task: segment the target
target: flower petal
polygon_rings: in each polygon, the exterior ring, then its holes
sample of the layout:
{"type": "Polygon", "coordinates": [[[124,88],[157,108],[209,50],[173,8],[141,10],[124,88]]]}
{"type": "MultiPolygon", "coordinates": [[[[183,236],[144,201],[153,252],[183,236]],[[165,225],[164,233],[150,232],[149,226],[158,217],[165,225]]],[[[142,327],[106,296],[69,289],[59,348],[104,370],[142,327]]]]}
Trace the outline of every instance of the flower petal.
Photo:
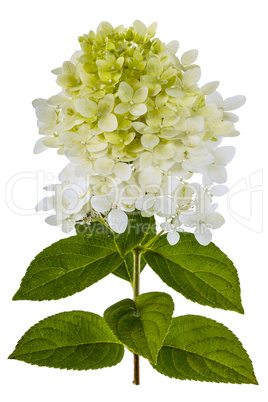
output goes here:
{"type": "Polygon", "coordinates": [[[161,108],[165,106],[168,100],[168,95],[166,93],[162,92],[156,96],[155,101],[155,105],[156,107],[161,108]]]}
{"type": "Polygon", "coordinates": [[[216,163],[220,165],[226,165],[234,158],[236,150],[235,149],[233,146],[222,146],[215,151],[214,156],[214,163],[216,163]]]}
{"type": "Polygon", "coordinates": [[[52,107],[46,106],[39,106],[41,107],[37,107],[35,111],[37,117],[40,122],[45,123],[51,125],[55,124],[57,120],[57,115],[55,111],[52,107]]]}
{"type": "Polygon", "coordinates": [[[229,121],[233,123],[235,123],[239,121],[239,117],[235,114],[231,112],[224,112],[223,115],[223,119],[227,121],[229,121]]]}
{"type": "Polygon", "coordinates": [[[136,32],[142,36],[146,35],[147,29],[144,23],[139,20],[135,20],[133,23],[133,27],[136,32]]]}
{"type": "Polygon", "coordinates": [[[213,164],[213,165],[209,167],[208,172],[209,177],[216,183],[222,183],[226,182],[227,178],[227,172],[225,167],[221,165],[217,165],[213,164]]]}
{"type": "Polygon", "coordinates": [[[170,231],[167,235],[167,239],[170,245],[174,245],[179,241],[180,237],[179,233],[175,231],[170,231]]]}
{"type": "Polygon", "coordinates": [[[106,195],[102,195],[100,196],[93,196],[91,199],[91,204],[94,209],[99,212],[104,212],[108,211],[111,207],[111,204],[106,195]]]}
{"type": "Polygon", "coordinates": [[[136,203],[136,208],[142,211],[147,211],[151,209],[154,206],[155,202],[155,197],[151,194],[147,194],[147,195],[143,197],[137,198],[136,203]]]}
{"type": "Polygon", "coordinates": [[[100,118],[98,122],[98,127],[103,131],[110,132],[115,131],[118,125],[117,119],[115,115],[111,113],[107,113],[100,118]]]}
{"type": "Polygon", "coordinates": [[[177,177],[171,176],[164,176],[163,181],[161,185],[161,195],[172,195],[178,188],[181,184],[181,182],[177,177]]]}
{"type": "Polygon", "coordinates": [[[62,92],[61,92],[56,95],[50,97],[47,102],[50,105],[58,107],[62,106],[62,105],[68,101],[69,101],[69,98],[62,92]]]}
{"type": "Polygon", "coordinates": [[[107,34],[111,33],[113,31],[113,27],[109,22],[103,21],[101,22],[100,22],[97,28],[97,33],[104,32],[107,34]]]}
{"type": "Polygon", "coordinates": [[[124,181],[126,181],[130,179],[132,172],[131,166],[129,164],[125,163],[122,163],[120,162],[116,164],[115,163],[113,171],[117,177],[118,177],[124,181]]]}
{"type": "Polygon", "coordinates": [[[149,152],[142,152],[139,159],[139,164],[140,170],[142,170],[148,167],[152,164],[153,160],[152,154],[149,152]]]}
{"type": "Polygon", "coordinates": [[[131,101],[133,96],[133,88],[126,82],[124,81],[120,83],[118,91],[118,95],[121,101],[126,103],[131,101]]]}
{"type": "Polygon", "coordinates": [[[153,193],[158,191],[162,180],[162,175],[158,168],[151,166],[142,171],[139,175],[138,179],[141,186],[144,191],[149,192],[153,192],[153,193]]]}
{"type": "Polygon", "coordinates": [[[219,85],[219,81],[212,81],[214,82],[210,82],[204,85],[200,88],[200,92],[204,95],[209,95],[213,93],[217,89],[219,85]]]}
{"type": "Polygon", "coordinates": [[[168,232],[172,230],[173,230],[173,225],[169,222],[164,222],[160,224],[161,229],[168,232]]]}
{"type": "Polygon", "coordinates": [[[212,234],[209,228],[208,229],[205,225],[201,225],[195,230],[194,234],[196,239],[200,244],[204,246],[208,245],[211,241],[212,237],[212,234]]]}
{"type": "Polygon", "coordinates": [[[134,104],[130,109],[130,113],[134,116],[140,116],[146,113],[147,111],[147,106],[145,104],[141,103],[139,104],[134,104]]]}
{"type": "Polygon", "coordinates": [[[185,72],[182,77],[182,80],[184,87],[190,87],[196,84],[199,80],[201,76],[201,70],[199,67],[195,67],[197,68],[190,69],[185,72]]]}
{"type": "Polygon", "coordinates": [[[206,226],[208,226],[214,229],[216,229],[222,226],[225,222],[224,218],[223,217],[220,213],[214,212],[210,214],[205,218],[205,222],[206,226]]]}
{"type": "Polygon", "coordinates": [[[37,212],[42,211],[46,211],[50,210],[54,208],[54,196],[49,196],[51,197],[46,197],[41,200],[35,207],[35,209],[37,212]]]}
{"type": "Polygon", "coordinates": [[[172,144],[170,143],[166,143],[168,144],[160,144],[155,147],[153,155],[158,160],[166,160],[171,158],[174,156],[175,150],[172,144]]]}
{"type": "Polygon", "coordinates": [[[134,139],[136,135],[135,132],[129,132],[128,134],[124,136],[124,143],[125,145],[129,145],[134,139]]]}
{"type": "Polygon", "coordinates": [[[82,124],[84,122],[84,118],[79,118],[69,117],[71,118],[67,118],[61,122],[57,124],[55,130],[58,132],[63,132],[67,131],[71,129],[76,125],[82,124]]]}
{"type": "Polygon", "coordinates": [[[213,186],[209,191],[211,195],[216,196],[221,196],[225,195],[228,191],[229,190],[227,186],[223,185],[215,185],[217,186],[213,186]]]}
{"type": "Polygon", "coordinates": [[[77,99],[76,104],[77,109],[79,113],[83,116],[87,118],[91,118],[96,116],[98,112],[98,108],[97,104],[93,101],[88,99],[83,99],[79,98],[81,99],[77,99]]]}
{"type": "Polygon", "coordinates": [[[171,53],[176,54],[177,50],[178,52],[179,46],[179,42],[175,40],[172,41],[166,44],[166,47],[171,53]]]}
{"type": "Polygon", "coordinates": [[[134,122],[133,125],[134,129],[139,133],[142,134],[144,133],[144,129],[149,126],[147,126],[147,125],[141,122],[134,122]]]}
{"type": "Polygon", "coordinates": [[[124,114],[128,112],[130,110],[131,106],[129,103],[121,103],[117,105],[114,110],[115,113],[121,115],[119,114],[124,114]]]}
{"type": "Polygon", "coordinates": [[[34,154],[38,154],[45,151],[45,150],[50,149],[45,145],[43,143],[44,138],[40,138],[36,143],[34,147],[33,152],[34,154]]]}
{"type": "Polygon", "coordinates": [[[125,232],[126,229],[128,224],[128,217],[126,214],[126,213],[119,209],[112,209],[109,214],[108,217],[108,223],[112,230],[117,233],[121,234],[121,233],[125,232]]]}
{"type": "Polygon", "coordinates": [[[171,198],[163,196],[161,196],[157,198],[155,204],[155,208],[158,213],[161,216],[171,216],[175,214],[176,210],[173,200],[171,198]]]}
{"type": "Polygon", "coordinates": [[[180,213],[179,218],[180,222],[185,225],[191,227],[196,227],[198,224],[198,220],[199,222],[197,215],[194,211],[184,211],[180,213]]]}
{"type": "Polygon", "coordinates": [[[32,101],[32,105],[35,109],[39,107],[46,106],[47,106],[47,100],[43,98],[38,98],[32,101]]]}
{"type": "Polygon", "coordinates": [[[112,94],[108,94],[104,96],[103,99],[101,99],[98,105],[98,111],[101,115],[102,114],[108,113],[112,111],[114,106],[114,95],[112,94]]]}
{"type": "Polygon", "coordinates": [[[215,105],[208,105],[203,107],[198,110],[198,115],[204,117],[204,118],[206,121],[210,121],[215,120],[221,118],[221,113],[215,105]]]}
{"type": "Polygon", "coordinates": [[[146,148],[153,148],[158,145],[159,141],[159,137],[153,134],[146,134],[141,137],[141,141],[142,145],[146,148]]]}
{"type": "Polygon", "coordinates": [[[103,157],[98,159],[94,162],[94,171],[98,172],[99,173],[104,173],[108,174],[111,173],[114,166],[114,162],[111,158],[107,157],[103,157]]]}
{"type": "Polygon", "coordinates": [[[186,51],[186,52],[182,54],[181,59],[182,64],[187,65],[194,63],[198,56],[198,50],[196,49],[191,49],[193,50],[186,51]]]}
{"type": "Polygon", "coordinates": [[[243,106],[246,101],[246,97],[242,95],[238,95],[236,96],[230,97],[224,100],[223,105],[225,111],[227,111],[234,110],[243,106]]]}
{"type": "Polygon", "coordinates": [[[79,142],[79,134],[75,132],[70,131],[68,132],[60,133],[59,137],[61,142],[66,146],[69,148],[71,148],[78,144],[79,142]]]}
{"type": "Polygon", "coordinates": [[[223,106],[223,99],[220,93],[216,91],[206,96],[206,104],[209,105],[211,104],[217,106],[218,108],[222,108],[223,106]]]}
{"type": "Polygon", "coordinates": [[[147,33],[150,37],[154,36],[156,32],[157,26],[158,25],[157,22],[153,22],[153,23],[149,25],[147,29],[147,33]]]}
{"type": "Polygon", "coordinates": [[[200,116],[194,116],[196,117],[191,117],[187,119],[188,131],[188,132],[193,133],[197,133],[203,130],[204,126],[204,118],[200,116]]]}
{"type": "Polygon", "coordinates": [[[48,216],[45,220],[45,222],[53,226],[57,226],[61,224],[62,223],[62,219],[57,215],[50,215],[52,216],[48,216]]]}
{"type": "Polygon", "coordinates": [[[97,136],[95,136],[88,142],[86,147],[89,152],[98,152],[103,150],[107,148],[108,144],[107,142],[102,140],[97,136]]]}
{"type": "Polygon", "coordinates": [[[43,140],[43,144],[48,147],[53,148],[57,148],[61,146],[62,146],[62,142],[60,141],[59,137],[52,137],[48,136],[50,137],[45,137],[43,140]]]}
{"type": "Polygon", "coordinates": [[[165,90],[166,94],[167,94],[172,97],[179,98],[180,98],[184,96],[184,91],[182,89],[178,88],[166,88],[165,90]]]}
{"type": "Polygon", "coordinates": [[[155,58],[150,58],[147,64],[147,65],[146,69],[148,73],[154,77],[156,77],[161,76],[161,75],[163,71],[163,66],[159,60],[155,58]]]}
{"type": "Polygon", "coordinates": [[[148,95],[148,88],[146,87],[140,87],[135,93],[133,97],[134,104],[135,103],[143,103],[146,99],[148,95]]]}
{"type": "Polygon", "coordinates": [[[74,222],[70,220],[66,220],[62,223],[62,227],[61,228],[64,233],[70,233],[74,228],[74,222]]]}

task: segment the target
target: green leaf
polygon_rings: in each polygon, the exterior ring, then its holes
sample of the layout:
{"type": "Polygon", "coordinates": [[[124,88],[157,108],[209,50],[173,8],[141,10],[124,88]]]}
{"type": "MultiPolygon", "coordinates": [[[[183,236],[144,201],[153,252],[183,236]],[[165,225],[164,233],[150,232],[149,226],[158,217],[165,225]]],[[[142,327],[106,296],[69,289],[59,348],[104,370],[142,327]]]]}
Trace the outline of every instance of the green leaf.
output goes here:
{"type": "MultiPolygon", "coordinates": [[[[101,223],[96,221],[89,224],[83,223],[78,223],[75,227],[77,234],[93,235],[91,234],[102,236],[113,236],[113,232],[111,230],[101,223]]],[[[133,255],[131,251],[125,256],[124,260],[116,270],[112,272],[114,275],[131,283],[132,286],[133,282],[133,255]]],[[[153,238],[156,234],[156,228],[154,222],[150,230],[147,231],[142,243],[146,243],[153,238]]],[[[141,265],[140,269],[141,273],[145,267],[146,263],[142,255],[141,258],[141,265]]]]}
{"type": "MultiPolygon", "coordinates": [[[[113,272],[114,275],[129,282],[132,286],[133,284],[133,254],[134,253],[130,252],[125,256],[123,263],[114,271],[113,272]]],[[[142,272],[146,265],[146,261],[144,260],[143,255],[141,255],[140,272],[142,272]]]]}
{"type": "MultiPolygon", "coordinates": [[[[156,228],[156,224],[154,216],[152,217],[150,217],[149,220],[148,230],[146,231],[145,229],[145,235],[141,242],[141,245],[145,245],[147,243],[155,237],[157,233],[156,228]]],[[[144,217],[141,219],[145,219],[147,220],[149,218],[144,218],[144,217]]]]}
{"type": "Polygon", "coordinates": [[[22,281],[19,289],[12,300],[55,300],[69,296],[90,286],[106,276],[118,267],[123,261],[116,248],[113,238],[95,235],[90,236],[84,235],[77,235],[58,241],[42,251],[31,263],[22,281]]]}
{"type": "Polygon", "coordinates": [[[63,369],[83,370],[96,369],[113,366],[117,364],[122,360],[124,352],[124,347],[116,338],[102,317],[92,313],[80,311],[72,311],[58,314],[49,317],[41,321],[29,329],[23,336],[18,343],[14,351],[8,358],[23,361],[34,365],[51,367],[63,369]]]}
{"type": "Polygon", "coordinates": [[[174,306],[171,296],[167,294],[158,292],[151,292],[137,296],[135,303],[131,298],[123,300],[113,305],[106,310],[104,314],[104,318],[118,339],[132,352],[140,355],[150,360],[151,362],[156,363],[158,353],[162,345],[171,323],[174,306]]]}
{"type": "MultiPolygon", "coordinates": [[[[114,272],[113,270],[113,274],[125,280],[130,282],[132,286],[133,284],[133,256],[132,252],[130,252],[125,255],[124,261],[114,272]]],[[[142,246],[148,242],[154,237],[156,236],[156,228],[155,221],[154,217],[150,217],[150,221],[148,225],[148,219],[146,218],[141,218],[146,220],[144,228],[145,228],[145,235],[141,242],[142,246]]],[[[141,261],[140,272],[142,272],[146,265],[146,261],[144,259],[142,253],[141,257],[141,261]]]]}
{"type": "Polygon", "coordinates": [[[128,213],[128,225],[124,233],[120,234],[114,233],[114,238],[119,252],[121,256],[125,256],[129,252],[142,243],[143,240],[155,236],[156,231],[155,226],[155,221],[154,217],[142,217],[139,211],[135,210],[135,211],[128,213]]]}
{"type": "Polygon", "coordinates": [[[98,221],[96,221],[88,224],[86,223],[79,223],[75,225],[76,233],[79,235],[90,235],[109,236],[113,236],[113,233],[109,228],[98,221]]]}
{"type": "Polygon", "coordinates": [[[200,381],[247,384],[258,384],[253,369],[252,363],[247,353],[238,339],[227,327],[211,319],[196,315],[187,315],[185,316],[177,317],[173,319],[169,332],[159,353],[157,364],[153,366],[156,370],[165,375],[183,380],[193,380],[200,381]]]}
{"type": "Polygon", "coordinates": [[[187,233],[180,233],[180,241],[175,245],[171,245],[167,242],[166,235],[161,236],[144,255],[145,260],[166,284],[182,294],[187,298],[195,302],[217,308],[221,308],[227,310],[232,310],[240,313],[244,312],[241,302],[240,289],[239,281],[236,269],[230,259],[217,247],[212,243],[206,246],[200,245],[196,240],[193,234],[187,233]]]}

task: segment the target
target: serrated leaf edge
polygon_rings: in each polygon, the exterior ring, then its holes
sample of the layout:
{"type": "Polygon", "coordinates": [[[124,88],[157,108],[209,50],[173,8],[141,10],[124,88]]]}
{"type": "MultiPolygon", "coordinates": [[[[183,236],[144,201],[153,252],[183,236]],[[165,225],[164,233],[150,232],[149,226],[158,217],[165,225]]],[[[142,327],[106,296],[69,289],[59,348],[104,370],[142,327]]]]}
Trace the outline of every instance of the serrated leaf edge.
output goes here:
{"type": "MultiPolygon", "coordinates": [[[[150,265],[146,258],[146,254],[149,253],[160,256],[167,261],[167,265],[169,270],[170,276],[172,276],[171,271],[168,264],[169,261],[180,266],[186,273],[195,276],[199,280],[218,293],[224,298],[231,304],[236,308],[231,311],[240,312],[238,313],[244,314],[244,309],[241,302],[241,292],[240,283],[237,271],[234,266],[232,262],[227,256],[227,255],[220,250],[214,243],[210,243],[217,249],[222,253],[225,258],[231,265],[226,263],[221,260],[217,260],[216,258],[202,254],[194,254],[198,256],[211,259],[224,264],[227,268],[233,272],[238,288],[237,296],[239,304],[237,306],[225,296],[219,292],[209,284],[189,270],[181,265],[175,262],[166,256],[157,251],[150,248],[146,250],[146,251],[143,255],[148,265],[150,265]]],[[[165,240],[163,236],[167,235],[163,235],[154,243],[154,247],[158,242],[162,242],[165,240]]],[[[183,296],[187,299],[199,304],[204,305],[209,305],[195,301],[184,295],[183,296]]],[[[213,306],[209,306],[215,308],[220,308],[224,310],[231,310],[223,307],[213,306]]],[[[193,253],[187,253],[183,252],[178,255],[193,255],[193,253]]],[[[192,242],[191,239],[183,239],[179,241],[188,242],[192,242]]],[[[170,285],[161,278],[170,288],[174,289],[170,285]]],[[[214,304],[212,300],[206,299],[212,304],[214,304]]],[[[201,297],[205,298],[204,296],[201,297]]]]}

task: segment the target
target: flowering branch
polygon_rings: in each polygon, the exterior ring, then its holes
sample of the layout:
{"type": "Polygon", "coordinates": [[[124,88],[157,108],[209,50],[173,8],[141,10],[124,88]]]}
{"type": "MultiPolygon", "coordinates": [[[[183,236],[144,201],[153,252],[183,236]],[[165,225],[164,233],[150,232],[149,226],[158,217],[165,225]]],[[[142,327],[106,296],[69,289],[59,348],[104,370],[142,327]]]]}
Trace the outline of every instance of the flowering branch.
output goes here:
{"type": "Polygon", "coordinates": [[[236,137],[239,133],[235,127],[238,117],[231,112],[245,103],[245,97],[240,95],[225,99],[216,91],[219,85],[218,81],[198,86],[202,70],[195,64],[198,54],[196,49],[183,53],[180,58],[176,55],[179,47],[177,40],[166,44],[155,38],[156,22],[147,27],[140,21],[134,21],[133,26],[113,28],[108,22],[101,23],[96,30],[79,38],[81,48],[59,68],[53,70],[62,92],[47,99],[36,99],[33,103],[38,121],[40,138],[35,145],[34,152],[38,153],[55,147],[59,155],[65,155],[69,162],[59,175],[59,183],[45,187],[52,194],[39,202],[35,210],[55,211],[45,219],[48,224],[62,227],[63,232],[70,232],[75,228],[77,234],[57,242],[42,251],[31,263],[13,300],[54,300],[70,296],[85,289],[110,274],[114,275],[130,283],[133,289],[133,299],[124,299],[106,309],[102,317],[93,313],[80,311],[65,312],[49,317],[30,328],[20,340],[10,358],[37,365],[65,369],[86,370],[114,366],[122,360],[125,347],[134,354],[134,384],[140,384],[139,357],[146,358],[159,373],[183,380],[257,384],[251,360],[240,342],[229,329],[215,321],[198,315],[173,316],[174,303],[170,295],[155,291],[140,295],[140,276],[146,264],[169,286],[189,299],[202,305],[243,313],[238,275],[233,263],[212,241],[212,231],[223,226],[224,218],[216,209],[215,197],[226,195],[227,165],[235,156],[235,147],[221,145],[225,137],[236,137]]]}

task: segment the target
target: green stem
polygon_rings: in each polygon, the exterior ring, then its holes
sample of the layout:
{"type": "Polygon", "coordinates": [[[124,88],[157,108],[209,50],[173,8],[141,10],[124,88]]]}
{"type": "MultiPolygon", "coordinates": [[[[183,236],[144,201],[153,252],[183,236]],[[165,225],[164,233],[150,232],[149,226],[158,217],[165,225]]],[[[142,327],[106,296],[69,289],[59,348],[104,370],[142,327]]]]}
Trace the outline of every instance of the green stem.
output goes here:
{"type": "Polygon", "coordinates": [[[164,232],[164,230],[161,231],[147,243],[143,246],[145,249],[154,243],[164,232]]]}
{"type": "Polygon", "coordinates": [[[134,302],[136,299],[138,295],[139,297],[140,287],[140,268],[141,250],[138,248],[137,248],[133,250],[133,296],[134,302]]]}
{"type": "MultiPolygon", "coordinates": [[[[133,300],[135,301],[138,296],[139,296],[140,290],[140,267],[141,253],[141,249],[137,248],[133,250],[133,300]]],[[[134,377],[133,384],[138,385],[140,384],[140,371],[139,360],[139,356],[138,354],[134,354],[134,377]]]]}

